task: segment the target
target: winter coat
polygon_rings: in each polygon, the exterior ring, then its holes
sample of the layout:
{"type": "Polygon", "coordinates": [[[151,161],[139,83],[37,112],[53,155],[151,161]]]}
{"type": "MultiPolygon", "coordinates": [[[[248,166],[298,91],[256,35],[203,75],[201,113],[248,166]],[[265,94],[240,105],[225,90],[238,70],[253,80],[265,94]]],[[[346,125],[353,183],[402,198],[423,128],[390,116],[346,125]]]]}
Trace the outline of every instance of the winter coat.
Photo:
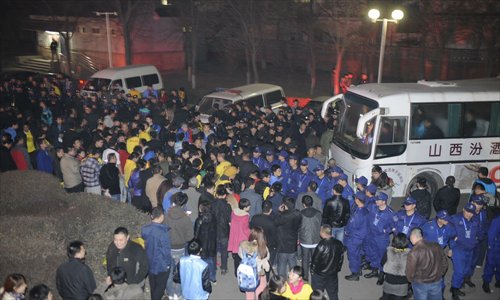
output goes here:
{"type": "Polygon", "coordinates": [[[82,183],[82,178],[79,170],[80,168],[80,162],[76,158],[69,155],[65,153],[60,162],[61,171],[63,176],[64,186],[66,188],[72,188],[82,183]]]}
{"type": "Polygon", "coordinates": [[[114,285],[108,288],[108,284],[102,284],[96,289],[95,293],[100,294],[106,300],[119,300],[123,299],[132,300],[138,300],[145,299],[146,297],[141,287],[137,284],[132,284],[122,283],[124,284],[114,285]]]}
{"type": "Polygon", "coordinates": [[[215,215],[217,223],[217,239],[218,241],[229,238],[230,225],[231,219],[231,207],[228,202],[224,199],[217,199],[212,205],[212,209],[215,215]]]}
{"type": "Polygon", "coordinates": [[[342,197],[337,195],[332,198],[328,199],[323,210],[322,221],[323,224],[327,224],[335,228],[339,228],[344,227],[347,223],[350,217],[349,201],[342,197]]]}
{"type": "Polygon", "coordinates": [[[299,231],[299,240],[301,244],[314,245],[318,243],[321,239],[319,234],[321,225],[322,217],[321,212],[316,209],[312,207],[308,207],[301,211],[302,220],[301,225],[299,231]]]}
{"type": "Polygon", "coordinates": [[[71,258],[59,266],[56,273],[56,281],[57,289],[61,297],[64,299],[86,300],[92,293],[95,289],[96,285],[93,273],[91,269],[79,259],[71,258]]]}
{"type": "Polygon", "coordinates": [[[311,272],[320,276],[329,276],[333,275],[337,273],[341,270],[343,262],[343,257],[344,247],[342,243],[338,240],[333,238],[325,239],[320,241],[314,250],[311,260],[311,272]]]}
{"type": "Polygon", "coordinates": [[[194,237],[200,240],[202,249],[201,257],[204,258],[215,257],[217,254],[217,223],[215,218],[212,212],[209,212],[202,215],[199,215],[195,222],[194,229],[194,237]]]}
{"type": "Polygon", "coordinates": [[[174,273],[173,281],[181,284],[182,295],[184,299],[197,300],[208,299],[209,295],[212,291],[210,280],[208,265],[205,261],[202,260],[200,256],[192,255],[181,257],[174,273]]]}
{"type": "Polygon", "coordinates": [[[438,190],[435,196],[433,204],[435,211],[438,212],[442,210],[446,210],[450,216],[451,215],[456,214],[458,205],[460,200],[460,190],[452,186],[445,186],[438,190]]]}
{"type": "Polygon", "coordinates": [[[172,206],[168,211],[168,212],[165,216],[165,222],[170,228],[170,236],[172,245],[172,249],[183,249],[188,241],[190,241],[194,236],[193,225],[190,219],[186,214],[182,208],[178,206],[172,206]]]}
{"type": "Polygon", "coordinates": [[[416,209],[417,213],[424,217],[428,220],[430,217],[432,208],[431,201],[431,195],[427,189],[417,189],[412,192],[411,192],[410,196],[414,198],[416,201],[416,209]]]}
{"type": "Polygon", "coordinates": [[[156,275],[160,273],[168,271],[172,261],[171,252],[171,244],[169,232],[169,229],[166,225],[152,222],[152,223],[142,226],[141,235],[145,242],[145,248],[149,263],[149,273],[156,275]]]}
{"type": "Polygon", "coordinates": [[[110,195],[119,195],[121,192],[119,182],[119,170],[116,165],[117,164],[107,163],[100,169],[99,179],[102,189],[108,189],[110,195]]]}
{"type": "Polygon", "coordinates": [[[301,225],[302,216],[301,216],[300,212],[294,209],[290,209],[281,213],[275,218],[275,222],[277,229],[278,243],[278,247],[277,251],[281,253],[294,253],[297,249],[298,231],[301,225]]]}
{"type": "Polygon", "coordinates": [[[138,244],[129,240],[124,249],[120,250],[117,248],[113,242],[109,246],[106,254],[107,270],[108,275],[110,275],[114,267],[122,267],[125,271],[127,275],[127,282],[130,284],[134,284],[141,283],[145,278],[148,272],[149,266],[146,251],[138,244]]]}

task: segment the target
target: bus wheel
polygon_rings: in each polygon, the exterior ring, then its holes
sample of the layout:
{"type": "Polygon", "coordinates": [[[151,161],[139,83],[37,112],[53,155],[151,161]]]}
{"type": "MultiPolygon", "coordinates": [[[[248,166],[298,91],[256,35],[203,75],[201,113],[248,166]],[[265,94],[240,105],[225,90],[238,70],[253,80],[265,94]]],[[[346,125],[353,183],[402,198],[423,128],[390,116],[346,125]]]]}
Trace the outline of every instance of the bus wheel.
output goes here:
{"type": "Polygon", "coordinates": [[[430,193],[433,198],[435,194],[439,188],[443,186],[443,181],[441,177],[437,174],[432,172],[424,172],[414,177],[410,182],[407,189],[406,194],[410,195],[411,192],[417,188],[416,184],[419,177],[422,177],[426,179],[428,187],[427,189],[430,193]]]}

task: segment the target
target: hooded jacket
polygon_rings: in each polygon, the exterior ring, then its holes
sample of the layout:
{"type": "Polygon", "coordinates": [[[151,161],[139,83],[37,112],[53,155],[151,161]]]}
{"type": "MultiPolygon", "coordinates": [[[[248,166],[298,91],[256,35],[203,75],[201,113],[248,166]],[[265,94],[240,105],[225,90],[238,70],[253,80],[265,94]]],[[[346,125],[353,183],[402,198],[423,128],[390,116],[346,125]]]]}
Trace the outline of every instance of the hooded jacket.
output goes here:
{"type": "Polygon", "coordinates": [[[182,208],[178,206],[172,206],[168,211],[168,212],[165,216],[165,222],[171,229],[169,232],[170,234],[172,249],[180,249],[184,248],[186,243],[192,239],[194,235],[193,230],[193,225],[190,219],[186,214],[182,208]]]}

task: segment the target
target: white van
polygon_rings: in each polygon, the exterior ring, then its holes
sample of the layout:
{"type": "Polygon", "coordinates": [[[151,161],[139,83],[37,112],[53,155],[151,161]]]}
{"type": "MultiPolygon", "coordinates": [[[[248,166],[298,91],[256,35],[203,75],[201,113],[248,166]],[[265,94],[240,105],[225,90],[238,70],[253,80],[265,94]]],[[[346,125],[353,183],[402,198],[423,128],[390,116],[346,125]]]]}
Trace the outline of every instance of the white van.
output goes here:
{"type": "Polygon", "coordinates": [[[104,69],[95,73],[91,77],[86,83],[83,89],[84,92],[93,92],[102,91],[104,87],[109,91],[116,90],[123,90],[126,92],[133,88],[140,92],[146,91],[146,86],[150,85],[156,90],[163,89],[163,84],[161,76],[157,68],[152,65],[130,65],[128,66],[104,69]]]}
{"type": "Polygon", "coordinates": [[[273,110],[282,105],[280,101],[285,95],[282,87],[276,85],[259,83],[257,84],[253,84],[241,86],[212,93],[204,96],[198,105],[198,111],[203,122],[207,122],[209,117],[218,109],[222,109],[234,103],[243,101],[246,104],[252,105],[253,107],[258,106],[262,107],[270,105],[273,110]]]}

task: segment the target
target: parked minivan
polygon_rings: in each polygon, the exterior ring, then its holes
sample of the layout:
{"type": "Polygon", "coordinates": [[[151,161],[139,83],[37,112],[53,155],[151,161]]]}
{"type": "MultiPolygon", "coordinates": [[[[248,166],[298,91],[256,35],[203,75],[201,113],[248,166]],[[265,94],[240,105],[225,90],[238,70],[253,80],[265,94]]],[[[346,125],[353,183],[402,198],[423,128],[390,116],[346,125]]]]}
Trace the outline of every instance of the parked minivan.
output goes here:
{"type": "Polygon", "coordinates": [[[96,92],[105,90],[110,91],[117,90],[123,90],[127,92],[133,88],[140,92],[143,92],[147,86],[151,86],[156,90],[163,89],[163,84],[161,76],[157,68],[152,65],[130,65],[128,66],[104,69],[99,71],[92,75],[90,79],[86,83],[83,89],[86,92],[96,92]]]}
{"type": "Polygon", "coordinates": [[[266,106],[270,106],[274,109],[282,105],[280,101],[285,95],[282,87],[270,84],[257,83],[255,84],[245,85],[211,93],[203,97],[198,106],[198,111],[203,122],[207,121],[209,116],[219,109],[223,109],[228,106],[237,102],[244,102],[245,104],[249,104],[253,107],[257,106],[261,107],[266,106]]]}

